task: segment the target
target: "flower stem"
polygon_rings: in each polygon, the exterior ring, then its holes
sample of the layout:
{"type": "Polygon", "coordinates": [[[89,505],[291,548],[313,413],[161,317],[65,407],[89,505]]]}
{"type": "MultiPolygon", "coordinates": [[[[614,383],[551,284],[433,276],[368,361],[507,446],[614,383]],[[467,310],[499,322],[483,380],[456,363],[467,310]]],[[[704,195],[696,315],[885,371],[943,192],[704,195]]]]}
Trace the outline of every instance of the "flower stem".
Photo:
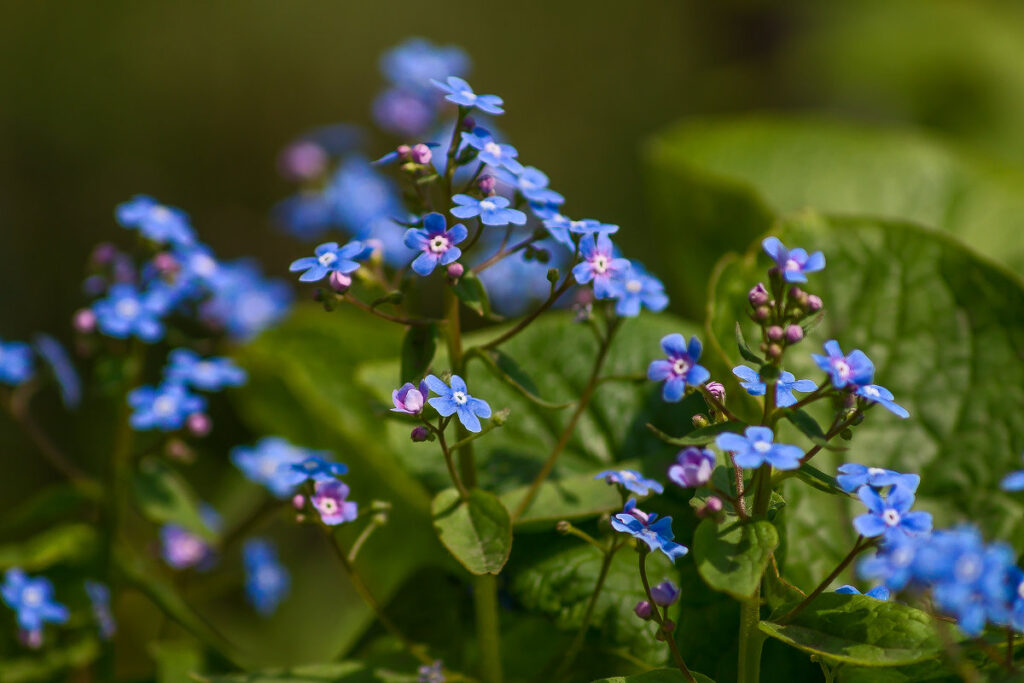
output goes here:
{"type": "MultiPolygon", "coordinates": [[[[568,649],[556,676],[556,680],[564,680],[567,676],[568,671],[576,659],[584,643],[586,634],[593,616],[597,601],[605,583],[614,555],[624,546],[613,539],[607,547],[597,546],[603,551],[603,558],[596,583],[587,605],[581,624],[572,644],[568,649]]],[[[592,538],[580,531],[588,542],[594,543],[592,538]]]]}
{"type": "Polygon", "coordinates": [[[851,551],[844,557],[833,571],[809,594],[797,605],[776,621],[781,624],[785,624],[791,621],[833,582],[860,553],[874,545],[874,541],[865,541],[864,536],[858,536],[851,551]]]}
{"type": "Polygon", "coordinates": [[[639,571],[645,594],[652,607],[652,617],[656,622],[664,636],[676,665],[690,683],[697,683],[695,678],[686,665],[680,653],[673,633],[664,629],[666,619],[659,610],[652,595],[646,570],[646,560],[649,553],[646,547],[641,546],[639,552],[639,571]]]}
{"type": "Polygon", "coordinates": [[[95,489],[98,485],[65,454],[57,446],[33,419],[30,410],[30,402],[35,393],[37,386],[32,381],[21,385],[10,394],[8,405],[9,412],[33,442],[39,451],[52,466],[77,486],[87,486],[95,489]]]}
{"type": "Polygon", "coordinates": [[[487,343],[483,344],[480,348],[485,349],[493,349],[517,335],[533,322],[533,321],[553,305],[561,295],[565,293],[575,282],[571,272],[566,275],[566,276],[561,284],[557,288],[553,288],[548,298],[537,308],[525,317],[512,328],[503,334],[487,343]]]}
{"type": "Polygon", "coordinates": [[[501,683],[503,678],[497,593],[497,577],[490,574],[474,577],[474,603],[479,645],[481,654],[482,678],[488,683],[501,683]]]}

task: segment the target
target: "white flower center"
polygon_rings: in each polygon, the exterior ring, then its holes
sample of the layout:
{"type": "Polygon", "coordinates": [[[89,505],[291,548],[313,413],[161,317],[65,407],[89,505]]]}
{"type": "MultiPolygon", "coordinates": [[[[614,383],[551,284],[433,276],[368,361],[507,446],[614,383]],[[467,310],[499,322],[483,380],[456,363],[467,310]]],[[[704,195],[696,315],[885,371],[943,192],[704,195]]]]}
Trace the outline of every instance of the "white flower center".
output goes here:
{"type": "Polygon", "coordinates": [[[882,515],[883,522],[889,527],[892,527],[898,525],[901,519],[900,514],[894,509],[885,509],[882,515]]]}
{"type": "Polygon", "coordinates": [[[431,239],[428,245],[429,250],[434,253],[443,253],[447,251],[449,247],[449,239],[443,235],[437,235],[431,239]]]}
{"type": "Polygon", "coordinates": [[[489,154],[497,157],[501,157],[501,149],[500,145],[492,141],[485,144],[483,151],[489,154]]]}
{"type": "Polygon", "coordinates": [[[863,393],[873,398],[877,398],[880,396],[880,392],[876,388],[869,386],[863,387],[863,393]]]}
{"type": "Polygon", "coordinates": [[[867,469],[867,474],[872,477],[880,476],[885,474],[885,469],[875,467],[871,467],[867,469]]]}
{"type": "Polygon", "coordinates": [[[1017,590],[1017,594],[1019,598],[1024,599],[1024,581],[1023,581],[1018,585],[1017,590]]]}
{"type": "Polygon", "coordinates": [[[634,279],[627,281],[625,287],[628,293],[637,294],[641,292],[643,288],[643,283],[639,280],[634,279]]]}
{"type": "Polygon", "coordinates": [[[627,471],[622,471],[621,475],[625,480],[629,481],[633,481],[637,479],[637,476],[631,472],[627,471]]]}
{"type": "Polygon", "coordinates": [[[455,391],[452,395],[452,399],[455,403],[459,405],[463,405],[467,402],[468,398],[465,392],[459,391],[455,391]]]}
{"type": "Polygon", "coordinates": [[[833,362],[833,366],[840,378],[845,380],[849,377],[851,370],[849,365],[844,359],[840,359],[833,362]]]}
{"type": "Polygon", "coordinates": [[[689,371],[691,367],[690,363],[685,358],[679,358],[674,361],[672,368],[673,374],[681,376],[686,375],[689,371]]]}
{"type": "Polygon", "coordinates": [[[323,267],[328,267],[337,261],[337,256],[333,251],[328,251],[317,258],[319,262],[323,267]]]}
{"type": "Polygon", "coordinates": [[[328,515],[332,515],[336,513],[338,508],[336,503],[333,499],[325,498],[320,501],[320,506],[321,512],[328,515]]]}
{"type": "Polygon", "coordinates": [[[481,209],[485,211],[489,211],[493,210],[497,208],[494,202],[490,200],[482,200],[479,205],[481,209]]]}
{"type": "Polygon", "coordinates": [[[39,588],[32,586],[23,590],[22,595],[22,601],[25,605],[34,606],[41,604],[43,601],[43,593],[39,588]]]}
{"type": "Polygon", "coordinates": [[[258,468],[259,472],[264,478],[269,479],[275,475],[277,471],[279,463],[270,458],[263,458],[260,463],[258,468]]]}
{"type": "Polygon", "coordinates": [[[130,319],[135,317],[138,315],[140,308],[138,303],[135,299],[129,298],[122,298],[115,306],[115,310],[120,317],[130,319]]]}
{"type": "Polygon", "coordinates": [[[609,262],[606,256],[602,255],[597,255],[592,262],[592,267],[595,272],[599,274],[604,274],[608,270],[609,262]]]}
{"type": "Polygon", "coordinates": [[[168,416],[174,413],[176,408],[176,401],[172,398],[168,396],[160,396],[153,402],[153,410],[157,415],[164,416],[168,416]]]}
{"type": "Polygon", "coordinates": [[[966,555],[957,561],[954,571],[957,578],[962,581],[972,581],[976,579],[980,576],[982,569],[982,564],[979,558],[974,555],[966,555]]]}
{"type": "Polygon", "coordinates": [[[773,445],[770,442],[761,440],[754,443],[752,448],[759,453],[764,454],[770,451],[773,445]]]}
{"type": "Polygon", "coordinates": [[[204,254],[193,257],[192,266],[194,272],[201,276],[207,277],[211,276],[216,272],[217,266],[216,260],[204,254]]]}
{"type": "Polygon", "coordinates": [[[151,208],[150,213],[151,218],[158,221],[166,221],[170,219],[172,215],[169,209],[163,206],[156,206],[151,208]]]}
{"type": "Polygon", "coordinates": [[[476,96],[474,92],[467,89],[459,91],[459,95],[463,97],[471,100],[475,100],[476,96]]]}
{"type": "Polygon", "coordinates": [[[800,264],[795,260],[790,258],[785,262],[784,269],[787,271],[795,271],[800,270],[800,264]]]}

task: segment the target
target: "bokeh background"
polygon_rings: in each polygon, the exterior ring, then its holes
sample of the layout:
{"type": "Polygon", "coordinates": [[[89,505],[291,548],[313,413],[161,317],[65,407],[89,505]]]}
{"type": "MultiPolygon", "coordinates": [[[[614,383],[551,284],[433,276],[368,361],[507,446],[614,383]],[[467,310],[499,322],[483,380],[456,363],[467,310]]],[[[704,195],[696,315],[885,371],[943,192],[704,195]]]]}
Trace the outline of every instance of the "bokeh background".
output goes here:
{"type": "MultiPolygon", "coordinates": [[[[513,4],[251,0],[212,2],[15,2],[0,2],[0,337],[20,339],[42,329],[68,340],[68,320],[83,300],[80,287],[84,261],[94,243],[121,237],[112,207],[139,192],[188,210],[201,237],[225,258],[254,254],[271,274],[283,274],[292,256],[304,248],[271,225],[270,210],[294,189],[277,171],[276,155],[288,142],[310,128],[336,122],[370,124],[370,102],[385,82],[378,69],[379,53],[413,35],[463,47],[474,61],[470,80],[479,91],[501,93],[507,105],[501,129],[529,163],[545,170],[574,213],[622,225],[636,254],[659,272],[675,267],[645,235],[653,234],[647,142],[679,119],[762,112],[804,112],[887,128],[920,130],[1014,167],[1024,167],[1024,6],[1010,0],[858,0],[769,2],[764,0],[606,2],[523,0],[513,4]]],[[[0,484],[0,512],[53,477],[45,465],[26,461],[8,469],[8,454],[31,451],[0,421],[0,460],[6,472],[0,484]]],[[[216,435],[228,445],[236,435],[229,421],[216,435]]],[[[147,665],[142,657],[127,669],[142,676],[147,665]]],[[[381,136],[378,147],[383,154],[393,142],[381,136]]]]}

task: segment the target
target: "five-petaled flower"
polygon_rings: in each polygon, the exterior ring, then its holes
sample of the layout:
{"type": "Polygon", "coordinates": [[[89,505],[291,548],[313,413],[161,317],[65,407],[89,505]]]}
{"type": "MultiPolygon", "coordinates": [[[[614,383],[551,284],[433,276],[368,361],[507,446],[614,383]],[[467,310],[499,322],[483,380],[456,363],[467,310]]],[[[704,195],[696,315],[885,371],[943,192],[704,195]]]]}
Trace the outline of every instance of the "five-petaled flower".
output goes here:
{"type": "Polygon", "coordinates": [[[409,248],[421,252],[412,263],[412,269],[421,276],[427,276],[439,265],[449,265],[461,256],[461,249],[455,246],[467,238],[468,232],[464,225],[458,223],[447,230],[445,217],[439,213],[428,213],[423,220],[424,225],[423,229],[411,228],[405,233],[404,244],[409,248]]]}
{"type": "Polygon", "coordinates": [[[475,108],[489,114],[495,115],[504,114],[502,97],[491,94],[477,95],[465,80],[456,76],[449,76],[444,83],[431,78],[431,83],[446,94],[445,99],[461,106],[475,108]]]}
{"type": "Polygon", "coordinates": [[[428,393],[428,388],[425,382],[421,381],[418,387],[408,382],[398,389],[393,390],[392,396],[394,407],[390,411],[412,415],[416,415],[422,412],[428,393]]]}
{"type": "Polygon", "coordinates": [[[160,318],[166,311],[167,301],[163,296],[152,295],[138,291],[132,284],[120,283],[111,286],[106,298],[97,301],[92,305],[99,331],[109,336],[122,339],[134,336],[147,343],[159,341],[164,336],[164,326],[160,318]]]}
{"type": "Polygon", "coordinates": [[[837,483],[841,489],[848,493],[852,493],[865,485],[878,489],[894,486],[900,486],[907,489],[912,493],[916,491],[920,482],[920,476],[916,474],[904,474],[891,470],[875,467],[870,467],[855,463],[846,463],[839,466],[836,478],[837,483]]]}
{"type": "Polygon", "coordinates": [[[932,515],[921,511],[911,511],[915,498],[914,493],[905,487],[895,486],[891,489],[887,496],[883,497],[872,486],[862,486],[856,493],[870,511],[857,517],[853,521],[854,527],[860,535],[870,538],[884,535],[887,539],[897,535],[918,534],[930,531],[932,526],[932,515]]]}
{"type": "Polygon", "coordinates": [[[625,506],[623,512],[615,514],[611,520],[612,527],[617,531],[628,534],[644,542],[651,551],[660,550],[673,562],[688,553],[688,548],[673,541],[674,535],[671,527],[672,517],[660,517],[655,513],[646,513],[636,508],[636,499],[630,499],[625,506]]]}
{"type": "Polygon", "coordinates": [[[143,195],[137,195],[130,200],[117,206],[115,213],[117,221],[125,228],[137,228],[142,235],[151,241],[161,244],[169,243],[178,246],[188,246],[194,243],[195,236],[186,214],[178,208],[161,205],[151,197],[143,195]]]}
{"type": "Polygon", "coordinates": [[[527,218],[525,213],[513,208],[509,208],[510,201],[504,197],[495,195],[485,197],[479,200],[466,194],[456,194],[452,198],[456,205],[450,210],[451,214],[459,218],[466,219],[478,216],[482,224],[491,226],[518,225],[525,225],[527,218]]]}
{"type": "Polygon", "coordinates": [[[641,308],[645,307],[652,312],[660,312],[668,306],[668,298],[664,291],[664,285],[655,277],[647,273],[645,269],[636,261],[631,261],[628,269],[612,282],[612,298],[616,299],[615,311],[618,316],[631,317],[639,315],[641,308]]]}
{"type": "Polygon", "coordinates": [[[761,426],[752,426],[745,429],[745,435],[728,432],[716,436],[716,444],[720,450],[733,453],[733,460],[739,468],[757,468],[764,464],[768,464],[780,470],[798,469],[803,452],[799,447],[793,445],[774,443],[774,434],[770,428],[761,426]]]}
{"type": "Polygon", "coordinates": [[[874,364],[861,350],[855,349],[848,355],[844,355],[841,348],[836,340],[829,340],[823,345],[827,355],[812,354],[813,359],[820,369],[828,374],[834,387],[840,390],[850,384],[858,387],[867,385],[871,382],[874,372],[874,364]]]}
{"type": "Polygon", "coordinates": [[[300,463],[310,455],[310,451],[293,445],[279,437],[264,437],[254,446],[238,446],[231,451],[230,458],[233,464],[250,480],[264,486],[277,498],[283,499],[294,493],[297,484],[292,482],[294,478],[287,473],[291,465],[300,463]]]}
{"type": "Polygon", "coordinates": [[[642,474],[633,470],[607,470],[595,475],[595,479],[603,479],[610,485],[618,485],[640,496],[647,496],[652,490],[656,493],[663,493],[663,485],[655,480],[644,477],[642,474]]]}
{"type": "Polygon", "coordinates": [[[460,135],[464,143],[478,151],[477,159],[482,162],[496,169],[503,168],[514,174],[522,173],[523,167],[517,160],[518,152],[513,146],[496,142],[490,132],[485,129],[478,127],[471,132],[464,132],[460,135]]]}
{"type": "Polygon", "coordinates": [[[349,487],[340,481],[333,479],[329,481],[322,481],[317,483],[311,501],[314,507],[318,512],[324,524],[331,526],[355,520],[358,513],[357,503],[348,501],[349,487]]]}
{"type": "Polygon", "coordinates": [[[502,170],[498,174],[501,179],[513,186],[526,199],[532,204],[536,204],[546,207],[560,206],[566,201],[560,193],[548,187],[549,179],[545,173],[535,167],[526,166],[518,175],[502,170]]]}
{"type": "Polygon", "coordinates": [[[706,382],[710,377],[710,371],[698,364],[702,351],[702,345],[696,336],[691,337],[688,344],[680,333],[666,335],[661,341],[661,346],[668,358],[652,361],[648,368],[648,378],[653,381],[665,381],[662,391],[662,398],[668,402],[677,402],[681,400],[687,386],[698,386],[706,382]]]}
{"type": "Polygon", "coordinates": [[[17,386],[30,379],[33,373],[33,358],[31,347],[23,342],[12,341],[6,343],[0,340],[0,383],[17,386]]]}
{"type": "MultiPolygon", "coordinates": [[[[776,406],[785,408],[798,403],[793,391],[807,392],[814,391],[818,388],[815,382],[805,379],[797,380],[791,372],[781,371],[776,382],[776,406]]],[[[733,368],[733,374],[743,381],[739,384],[752,396],[762,396],[767,392],[766,383],[762,381],[757,371],[745,365],[741,365],[733,368]]]]}
{"type": "Polygon", "coordinates": [[[167,366],[164,371],[165,377],[168,381],[186,384],[197,390],[210,391],[217,391],[226,387],[243,385],[246,380],[246,372],[235,364],[232,359],[225,357],[202,358],[192,350],[185,348],[176,348],[169,353],[167,366]]]}
{"type": "Polygon", "coordinates": [[[316,247],[314,256],[301,258],[292,262],[289,267],[290,272],[305,271],[298,279],[303,282],[311,282],[318,281],[334,272],[345,274],[353,272],[359,268],[359,264],[355,259],[360,257],[365,251],[365,247],[360,241],[352,241],[341,247],[335,242],[323,243],[316,247]]]}
{"type": "Polygon", "coordinates": [[[684,449],[677,454],[676,463],[671,466],[668,471],[668,478],[682,488],[693,488],[702,486],[711,480],[716,461],[714,453],[709,449],[703,449],[691,446],[684,449]]]}
{"type": "Polygon", "coordinates": [[[166,382],[158,386],[139,386],[128,395],[128,403],[134,409],[129,421],[134,429],[142,431],[156,429],[163,431],[172,431],[182,428],[190,415],[203,412],[206,406],[206,400],[201,396],[192,393],[183,385],[176,382],[166,382]]]}
{"type": "Polygon", "coordinates": [[[257,538],[248,540],[243,547],[243,563],[245,571],[245,591],[250,604],[262,615],[272,614],[287,594],[290,587],[290,576],[286,568],[279,562],[275,547],[263,539],[257,538]]]}
{"type": "Polygon", "coordinates": [[[21,568],[11,568],[5,573],[4,582],[0,588],[0,597],[16,614],[18,625],[23,634],[23,640],[31,647],[39,647],[42,643],[42,630],[46,623],[63,624],[69,619],[69,612],[67,607],[55,601],[53,587],[49,579],[42,577],[29,577],[21,568]]]}
{"type": "Polygon", "coordinates": [[[347,473],[348,469],[344,464],[327,460],[319,455],[310,455],[300,462],[294,463],[283,463],[278,466],[277,478],[282,486],[297,486],[307,481],[312,481],[318,483],[335,481],[338,477],[347,473]]]}
{"type": "Polygon", "coordinates": [[[430,390],[438,396],[429,399],[429,403],[441,416],[446,417],[456,414],[459,420],[468,431],[475,432],[481,432],[480,418],[489,418],[491,414],[491,409],[488,403],[480,399],[475,398],[468,393],[467,385],[462,378],[457,375],[452,375],[450,386],[434,375],[428,375],[424,380],[430,390]]]}
{"type": "Polygon", "coordinates": [[[825,266],[825,258],[822,252],[818,251],[808,255],[804,249],[800,248],[788,250],[778,238],[772,236],[763,240],[762,245],[765,251],[775,262],[785,282],[807,282],[806,274],[821,271],[825,266]]]}
{"type": "Polygon", "coordinates": [[[576,281],[581,285],[593,282],[594,295],[598,298],[610,298],[614,295],[613,278],[624,273],[630,269],[630,263],[628,259],[616,257],[613,242],[605,235],[587,235],[580,241],[580,252],[583,260],[573,268],[572,273],[576,281]]]}

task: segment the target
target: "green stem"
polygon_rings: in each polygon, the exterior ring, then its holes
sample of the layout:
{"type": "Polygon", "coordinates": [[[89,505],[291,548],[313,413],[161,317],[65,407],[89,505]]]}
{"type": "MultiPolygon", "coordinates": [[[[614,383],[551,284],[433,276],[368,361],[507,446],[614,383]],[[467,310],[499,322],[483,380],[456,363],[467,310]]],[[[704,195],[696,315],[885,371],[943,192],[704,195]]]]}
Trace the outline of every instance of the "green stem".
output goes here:
{"type": "Polygon", "coordinates": [[[792,620],[832,583],[860,553],[874,545],[873,541],[865,541],[864,536],[858,536],[851,551],[844,557],[833,571],[809,594],[797,605],[776,621],[781,624],[785,624],[792,620]]]}
{"type": "Polygon", "coordinates": [[[435,430],[451,480],[458,491],[462,499],[465,500],[469,494],[459,475],[454,463],[452,454],[453,450],[447,446],[446,439],[444,433],[444,428],[442,427],[435,430]]]}
{"type": "Polygon", "coordinates": [[[503,334],[487,343],[483,344],[480,348],[485,349],[493,349],[517,335],[527,327],[538,317],[552,306],[562,294],[564,294],[575,282],[571,272],[566,275],[561,285],[556,288],[553,288],[547,300],[546,300],[532,312],[525,317],[512,328],[503,334]]]}
{"type": "MultiPolygon", "coordinates": [[[[596,604],[607,578],[613,558],[623,545],[615,543],[614,538],[609,546],[601,549],[604,554],[596,583],[587,605],[580,627],[560,666],[556,676],[556,680],[564,680],[568,671],[576,659],[584,643],[586,634],[593,616],[596,604]]],[[[585,534],[587,542],[593,542],[592,538],[585,534]]]]}
{"type": "Polygon", "coordinates": [[[737,679],[738,683],[759,683],[761,652],[765,636],[759,631],[760,611],[760,585],[757,590],[750,600],[743,602],[741,606],[739,632],[739,651],[737,679]]]}
{"type": "Polygon", "coordinates": [[[666,619],[659,610],[652,595],[646,570],[646,560],[649,553],[646,547],[641,546],[639,554],[639,570],[645,594],[652,608],[652,616],[664,636],[676,665],[690,683],[697,683],[695,678],[686,665],[679,651],[673,632],[664,628],[666,619]]]}
{"type": "Polygon", "coordinates": [[[488,683],[501,683],[503,678],[497,593],[497,577],[490,574],[474,577],[474,603],[479,645],[481,656],[481,668],[483,679],[488,683]]]}

